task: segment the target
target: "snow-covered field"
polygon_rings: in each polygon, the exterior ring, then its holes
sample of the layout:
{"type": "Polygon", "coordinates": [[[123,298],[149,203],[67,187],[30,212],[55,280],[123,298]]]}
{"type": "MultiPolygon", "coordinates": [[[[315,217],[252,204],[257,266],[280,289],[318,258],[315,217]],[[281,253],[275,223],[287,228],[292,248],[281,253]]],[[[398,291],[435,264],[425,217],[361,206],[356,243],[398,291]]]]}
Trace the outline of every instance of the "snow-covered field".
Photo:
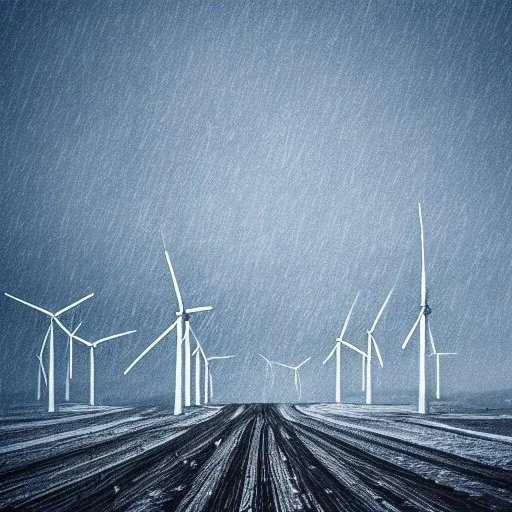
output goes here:
{"type": "Polygon", "coordinates": [[[3,416],[0,421],[0,508],[15,507],[22,510],[127,510],[131,511],[194,510],[348,510],[419,510],[512,510],[512,437],[507,435],[512,417],[507,414],[477,414],[439,413],[420,417],[409,407],[387,406],[358,406],[327,404],[288,405],[255,404],[192,408],[180,417],[154,407],[127,408],[67,406],[52,416],[34,409],[3,416]]]}

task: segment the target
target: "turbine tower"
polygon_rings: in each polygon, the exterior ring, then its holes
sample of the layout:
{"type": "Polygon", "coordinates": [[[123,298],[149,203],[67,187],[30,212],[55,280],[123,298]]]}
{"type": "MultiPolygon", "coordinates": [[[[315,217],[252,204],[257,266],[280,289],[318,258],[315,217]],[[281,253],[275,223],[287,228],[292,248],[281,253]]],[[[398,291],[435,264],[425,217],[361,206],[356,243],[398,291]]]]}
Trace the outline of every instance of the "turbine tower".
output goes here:
{"type": "Polygon", "coordinates": [[[153,342],[146,348],[124,372],[125,375],[155,346],[169,333],[176,327],[176,361],[175,382],[174,415],[179,415],[183,413],[182,391],[182,361],[183,357],[182,350],[182,343],[185,342],[185,405],[190,406],[190,343],[189,338],[190,326],[189,322],[191,314],[212,310],[212,306],[198,307],[185,309],[182,298],[168,252],[165,248],[165,254],[172,280],[178,303],[179,310],[176,314],[178,319],[169,327],[153,342]],[[183,335],[183,322],[185,322],[185,335],[183,335]]]}
{"type": "Polygon", "coordinates": [[[90,351],[90,398],[89,402],[91,406],[95,406],[95,356],[94,349],[100,344],[104,342],[118,338],[136,332],[136,330],[132,330],[102,338],[96,341],[92,342],[86,340],[80,337],[74,335],[74,333],[78,328],[72,333],[62,325],[60,326],[65,330],[69,337],[74,339],[89,347],[90,351]]]}
{"type": "Polygon", "coordinates": [[[277,362],[273,362],[274,364],[291,369],[294,371],[294,381],[296,390],[297,392],[299,402],[301,398],[301,394],[302,386],[299,373],[299,369],[312,358],[308,356],[308,358],[295,367],[291,366],[281,363],[277,362]]]}
{"type": "Polygon", "coordinates": [[[427,318],[431,311],[427,301],[426,267],[425,266],[424,234],[421,206],[419,202],[418,206],[420,226],[421,244],[421,298],[419,315],[402,345],[402,349],[406,349],[405,348],[419,325],[419,385],[418,408],[418,413],[423,414],[428,414],[428,402],[426,390],[426,340],[427,318]]]}
{"type": "Polygon", "coordinates": [[[335,399],[336,403],[341,403],[341,344],[344,340],[344,335],[350,318],[354,307],[358,299],[360,291],[358,292],[353,302],[348,314],[346,318],[339,338],[336,339],[336,343],[333,349],[326,358],[323,362],[324,366],[328,360],[336,353],[336,372],[335,395],[335,399]]]}
{"type": "Polygon", "coordinates": [[[72,331],[70,336],[68,336],[68,355],[69,357],[67,366],[66,377],[65,400],[68,401],[70,400],[70,382],[72,378],[73,362],[73,338],[76,333],[81,325],[81,321],[78,326],[72,331]]]}
{"type": "MultiPolygon", "coordinates": [[[[48,397],[48,412],[55,412],[54,383],[54,368],[55,364],[54,359],[54,320],[59,326],[63,327],[58,317],[93,296],[93,293],[90,294],[62,309],[54,313],[9,294],[5,293],[6,296],[31,308],[41,312],[50,317],[49,336],[49,356],[48,379],[48,386],[49,390],[48,397]]],[[[42,364],[41,359],[40,362],[42,364]]]]}
{"type": "Polygon", "coordinates": [[[437,352],[434,341],[429,322],[428,328],[431,345],[433,352],[430,356],[436,356],[436,399],[439,400],[440,398],[440,357],[450,355],[457,355],[457,353],[449,353],[437,352]]]}

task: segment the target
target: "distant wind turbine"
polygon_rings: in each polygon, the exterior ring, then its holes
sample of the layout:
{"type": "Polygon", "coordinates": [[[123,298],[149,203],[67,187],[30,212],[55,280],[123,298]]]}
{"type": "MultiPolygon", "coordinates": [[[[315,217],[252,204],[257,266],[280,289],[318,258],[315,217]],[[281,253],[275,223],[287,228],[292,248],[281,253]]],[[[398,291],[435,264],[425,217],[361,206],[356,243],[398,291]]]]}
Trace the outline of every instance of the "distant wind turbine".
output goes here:
{"type": "Polygon", "coordinates": [[[50,317],[49,338],[50,343],[49,346],[49,358],[48,383],[49,393],[48,412],[55,412],[54,384],[54,329],[53,322],[55,321],[59,326],[63,327],[58,317],[88,299],[94,296],[93,292],[90,294],[62,309],[54,313],[9,294],[5,293],[6,296],[25,305],[43,313],[50,317]]]}
{"type": "Polygon", "coordinates": [[[227,356],[212,356],[205,359],[205,384],[204,382],[205,390],[205,399],[204,403],[206,404],[210,402],[213,398],[213,382],[212,375],[210,367],[210,362],[214,360],[218,360],[234,358],[236,355],[229,355],[227,356]],[[209,392],[209,398],[208,395],[208,390],[209,392]]]}
{"type": "MultiPolygon", "coordinates": [[[[136,332],[136,330],[132,330],[117,334],[102,338],[96,341],[92,342],[86,340],[80,337],[75,335],[62,325],[61,327],[65,330],[69,337],[74,339],[89,347],[90,351],[90,398],[89,402],[91,406],[95,405],[95,355],[94,351],[97,346],[102,343],[125,336],[126,335],[136,332]]],[[[76,331],[78,328],[74,330],[76,331]]]]}
{"type": "Polygon", "coordinates": [[[419,347],[419,384],[418,407],[418,413],[423,414],[428,413],[428,401],[426,391],[426,339],[427,317],[432,312],[427,300],[426,268],[425,263],[424,235],[421,205],[419,202],[418,207],[420,224],[421,246],[421,299],[419,315],[402,345],[402,349],[406,349],[405,348],[419,325],[419,332],[420,336],[419,347]]]}
{"type": "Polygon", "coordinates": [[[297,391],[298,399],[300,402],[301,396],[302,386],[299,373],[299,369],[312,358],[308,356],[308,358],[296,366],[290,366],[282,363],[276,362],[274,362],[274,364],[291,369],[294,371],[294,380],[296,391],[297,391]]]}
{"type": "Polygon", "coordinates": [[[379,348],[373,335],[375,329],[391,296],[393,292],[392,288],[387,296],[378,313],[370,330],[367,331],[367,352],[365,353],[358,349],[358,348],[347,342],[343,341],[343,344],[363,355],[363,365],[366,364],[366,380],[365,384],[366,392],[366,404],[372,404],[372,372],[371,374],[372,366],[371,367],[373,350],[374,349],[381,367],[383,367],[383,362],[379,348]]]}
{"type": "Polygon", "coordinates": [[[339,338],[336,339],[336,343],[333,349],[326,358],[323,362],[324,366],[328,360],[336,353],[336,367],[335,400],[339,404],[341,401],[341,344],[344,340],[344,335],[354,307],[357,301],[359,296],[359,292],[358,292],[353,302],[348,314],[346,318],[339,338]]]}
{"type": "Polygon", "coordinates": [[[429,322],[428,328],[431,345],[433,352],[430,356],[436,356],[436,399],[439,400],[441,395],[440,394],[440,357],[450,355],[457,355],[457,353],[449,353],[437,352],[431,330],[430,324],[429,322]]]}

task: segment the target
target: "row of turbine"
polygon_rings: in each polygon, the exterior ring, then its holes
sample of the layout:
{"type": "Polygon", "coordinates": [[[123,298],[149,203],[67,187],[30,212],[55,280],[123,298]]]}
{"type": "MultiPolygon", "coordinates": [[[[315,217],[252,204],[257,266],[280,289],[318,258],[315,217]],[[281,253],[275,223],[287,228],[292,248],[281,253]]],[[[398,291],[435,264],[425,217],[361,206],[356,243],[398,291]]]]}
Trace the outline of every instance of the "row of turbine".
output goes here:
{"type": "MultiPolygon", "coordinates": [[[[436,399],[440,399],[440,356],[457,355],[453,352],[437,352],[428,316],[432,312],[427,300],[426,268],[425,261],[424,232],[421,205],[419,203],[418,208],[420,227],[421,249],[421,284],[420,289],[421,295],[420,312],[402,345],[402,350],[406,347],[419,325],[420,330],[419,381],[418,413],[428,413],[428,403],[426,389],[426,333],[427,330],[432,351],[430,355],[436,357],[436,399]]],[[[337,403],[341,403],[341,349],[342,345],[361,355],[362,361],[362,389],[365,393],[365,404],[372,404],[372,364],[374,351],[381,367],[383,367],[383,359],[374,335],[375,330],[393,292],[393,287],[385,299],[371,327],[367,332],[367,347],[366,352],[344,339],[345,333],[351,316],[359,296],[358,292],[345,319],[340,336],[336,340],[334,347],[323,362],[324,366],[335,354],[336,358],[335,399],[337,403]]],[[[267,364],[266,369],[266,381],[270,373],[271,388],[275,380],[274,364],[294,370],[295,386],[299,401],[302,393],[302,387],[299,372],[300,367],[310,360],[310,357],[297,366],[290,366],[271,360],[260,354],[267,364]]]]}
{"type": "Polygon", "coordinates": [[[38,380],[37,395],[38,401],[41,397],[41,384],[43,378],[48,388],[48,412],[55,412],[55,358],[54,335],[54,322],[67,334],[68,338],[67,350],[69,357],[67,361],[66,382],[66,400],[69,400],[70,386],[70,381],[73,375],[73,339],[89,347],[90,351],[90,404],[94,406],[95,398],[95,350],[99,344],[136,332],[135,330],[128,331],[99,339],[95,341],[90,341],[76,335],[81,323],[71,332],[62,322],[59,317],[68,311],[74,308],[95,295],[92,293],[64,308],[54,313],[31,303],[9,294],[5,293],[6,296],[12,299],[44,314],[50,317],[50,324],[48,328],[38,355],[36,355],[39,362],[38,369],[38,380]],[[44,351],[49,340],[49,354],[48,375],[45,369],[43,361],[44,351]]]}
{"type": "MultiPolygon", "coordinates": [[[[178,319],[170,326],[137,357],[124,372],[125,376],[140,360],[175,328],[177,336],[175,393],[174,414],[181,414],[183,409],[182,391],[182,345],[185,345],[185,377],[184,396],[185,406],[191,406],[191,355],[195,357],[195,405],[201,405],[200,388],[200,357],[204,363],[204,394],[203,403],[208,404],[213,395],[213,385],[210,366],[211,361],[216,360],[233,358],[235,355],[223,356],[213,356],[207,357],[190,324],[191,315],[212,310],[212,306],[185,308],[172,264],[168,252],[164,247],[167,262],[178,302],[179,310],[176,314],[178,319]],[[195,351],[191,354],[190,348],[190,332],[194,336],[196,343],[195,351]]],[[[7,297],[41,312],[50,317],[50,323],[37,357],[38,365],[37,400],[41,399],[41,388],[43,379],[48,388],[48,412],[55,412],[55,359],[54,336],[54,322],[68,337],[66,357],[67,361],[65,399],[69,402],[70,392],[70,382],[73,376],[73,341],[76,340],[90,348],[90,386],[89,401],[90,405],[95,405],[95,348],[100,344],[136,332],[132,330],[102,338],[95,341],[88,341],[76,334],[82,323],[72,330],[68,329],[59,317],[95,295],[92,293],[54,313],[5,292],[7,297]],[[48,374],[44,366],[43,359],[47,344],[49,353],[48,374]]]]}
{"type": "MultiPolygon", "coordinates": [[[[457,355],[453,352],[437,352],[428,317],[432,311],[428,304],[427,297],[424,232],[421,204],[418,204],[418,210],[420,225],[421,253],[421,279],[420,292],[421,298],[419,314],[402,345],[402,350],[406,347],[419,325],[420,330],[419,359],[419,379],[418,412],[424,414],[428,411],[428,398],[426,390],[426,335],[427,329],[432,352],[430,356],[436,357],[436,398],[440,400],[440,356],[457,355]]],[[[381,307],[371,327],[367,332],[367,348],[366,352],[358,348],[353,344],[345,340],[344,336],[354,307],[358,299],[359,292],[356,296],[343,325],[340,336],[336,340],[336,345],[323,362],[324,366],[332,356],[336,353],[336,370],[335,399],[337,403],[341,402],[341,344],[361,355],[362,359],[362,389],[366,394],[365,398],[366,404],[372,404],[372,356],[374,351],[382,368],[383,360],[374,335],[375,330],[393,292],[392,288],[381,307]]]]}

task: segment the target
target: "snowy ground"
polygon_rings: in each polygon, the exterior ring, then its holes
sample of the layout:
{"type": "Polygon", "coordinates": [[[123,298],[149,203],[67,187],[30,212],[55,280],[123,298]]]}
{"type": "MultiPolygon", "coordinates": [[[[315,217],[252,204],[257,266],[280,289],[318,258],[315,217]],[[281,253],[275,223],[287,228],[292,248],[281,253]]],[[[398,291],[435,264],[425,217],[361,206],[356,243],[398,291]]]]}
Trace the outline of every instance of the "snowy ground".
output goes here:
{"type": "Polygon", "coordinates": [[[189,409],[181,418],[156,408],[66,407],[53,416],[32,410],[2,417],[0,421],[0,508],[15,507],[22,510],[125,510],[130,512],[180,510],[263,510],[403,511],[512,510],[512,441],[509,429],[512,416],[495,414],[467,415],[453,413],[421,417],[407,407],[359,406],[315,404],[297,406],[257,404],[189,409]]]}

